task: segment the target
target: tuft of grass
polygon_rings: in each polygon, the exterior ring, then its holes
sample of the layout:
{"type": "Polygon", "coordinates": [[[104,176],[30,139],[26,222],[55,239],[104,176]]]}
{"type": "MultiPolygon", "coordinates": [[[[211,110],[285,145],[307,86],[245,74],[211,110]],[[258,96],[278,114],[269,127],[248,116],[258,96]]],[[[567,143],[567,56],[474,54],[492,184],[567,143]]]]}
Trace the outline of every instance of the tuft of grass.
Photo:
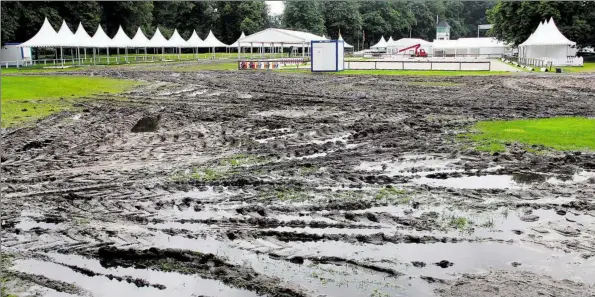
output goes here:
{"type": "Polygon", "coordinates": [[[495,224],[493,218],[491,218],[489,219],[478,226],[485,228],[493,228],[495,224]]]}
{"type": "Polygon", "coordinates": [[[580,117],[559,117],[555,118],[528,119],[505,121],[502,120],[478,122],[471,128],[479,133],[464,134],[462,138],[467,138],[478,144],[477,149],[486,151],[497,152],[505,151],[505,143],[517,142],[529,146],[541,146],[563,151],[582,151],[586,150],[590,151],[595,150],[595,119],[580,117]]]}
{"type": "Polygon", "coordinates": [[[207,182],[219,180],[232,176],[233,172],[227,171],[217,168],[205,168],[197,169],[195,168],[192,173],[174,174],[170,179],[173,181],[181,182],[186,181],[192,181],[192,180],[196,181],[207,182]]]}
{"type": "Polygon", "coordinates": [[[2,127],[9,127],[30,121],[46,117],[54,113],[65,110],[70,110],[74,109],[74,103],[81,97],[102,93],[108,93],[112,94],[121,92],[140,84],[138,81],[96,77],[64,76],[6,76],[2,78],[2,127]]]}
{"type": "Polygon", "coordinates": [[[307,196],[304,192],[293,189],[287,188],[281,188],[283,189],[278,189],[275,191],[275,195],[277,199],[284,201],[289,200],[297,200],[299,201],[306,200],[307,196]]]}
{"type": "Polygon", "coordinates": [[[388,187],[383,188],[376,194],[375,198],[378,200],[385,199],[389,199],[404,195],[407,193],[406,190],[402,189],[398,189],[391,186],[386,186],[388,187]]]}
{"type": "Polygon", "coordinates": [[[252,165],[258,164],[262,163],[266,161],[266,158],[258,156],[252,155],[241,154],[238,154],[225,158],[220,161],[221,166],[230,166],[234,167],[252,165]]]}
{"type": "Polygon", "coordinates": [[[463,230],[468,223],[468,220],[464,217],[452,217],[449,223],[449,226],[453,227],[460,230],[463,230]]]}

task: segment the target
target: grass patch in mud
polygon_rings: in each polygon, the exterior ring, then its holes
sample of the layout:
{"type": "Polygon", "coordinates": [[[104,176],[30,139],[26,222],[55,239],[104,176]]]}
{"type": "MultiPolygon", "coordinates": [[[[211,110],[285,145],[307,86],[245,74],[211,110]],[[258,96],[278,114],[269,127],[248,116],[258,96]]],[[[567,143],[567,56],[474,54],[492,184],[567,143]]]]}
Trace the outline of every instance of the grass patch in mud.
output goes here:
{"type": "Polygon", "coordinates": [[[34,120],[43,118],[60,111],[74,109],[75,99],[85,96],[102,93],[106,93],[113,94],[118,93],[140,84],[136,81],[97,77],[63,76],[9,76],[2,78],[2,127],[8,127],[34,120]]]}
{"type": "Polygon", "coordinates": [[[193,181],[208,182],[220,180],[227,178],[235,174],[235,172],[227,170],[220,168],[196,168],[191,171],[183,173],[177,173],[173,175],[170,179],[175,182],[193,181]]]}
{"type": "Polygon", "coordinates": [[[267,162],[269,160],[266,158],[261,156],[242,154],[238,154],[225,158],[220,161],[221,166],[233,166],[231,167],[246,166],[260,164],[267,162]]]}
{"type": "Polygon", "coordinates": [[[391,186],[387,186],[387,187],[380,189],[375,196],[375,200],[384,200],[391,203],[396,204],[407,204],[411,201],[411,197],[407,194],[409,193],[404,189],[398,189],[391,186]]]}
{"type": "MultiPolygon", "coordinates": [[[[595,119],[580,117],[556,117],[558,118],[528,119],[504,121],[502,120],[478,122],[471,128],[478,133],[468,133],[460,135],[460,138],[470,140],[475,143],[475,149],[482,151],[495,152],[502,152],[506,149],[505,144],[516,142],[529,146],[542,147],[565,151],[591,151],[595,150],[595,119]]],[[[533,148],[529,148],[536,152],[538,151],[533,148]]]]}

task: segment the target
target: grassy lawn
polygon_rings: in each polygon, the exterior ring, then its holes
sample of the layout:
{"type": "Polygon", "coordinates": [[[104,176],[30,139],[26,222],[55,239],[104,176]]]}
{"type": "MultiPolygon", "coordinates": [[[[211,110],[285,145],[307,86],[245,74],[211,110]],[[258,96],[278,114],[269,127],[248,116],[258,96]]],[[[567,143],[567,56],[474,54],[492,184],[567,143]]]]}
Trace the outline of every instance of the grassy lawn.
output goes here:
{"type": "Polygon", "coordinates": [[[585,62],[583,66],[584,67],[561,67],[564,73],[565,72],[576,73],[580,73],[595,72],[595,62],[585,62]]]}
{"type": "Polygon", "coordinates": [[[473,126],[473,130],[479,131],[477,134],[472,133],[463,135],[464,138],[470,139],[476,143],[476,149],[483,151],[498,152],[505,151],[505,143],[511,143],[516,142],[527,145],[537,145],[557,150],[572,151],[595,150],[595,119],[579,117],[558,117],[556,118],[534,119],[529,119],[505,121],[491,121],[479,122],[473,126]]]}
{"type": "Polygon", "coordinates": [[[8,127],[45,117],[59,111],[73,108],[74,99],[90,95],[102,93],[117,93],[126,90],[141,83],[129,80],[123,80],[107,78],[93,77],[59,76],[4,76],[2,79],[2,100],[1,104],[2,110],[2,127],[8,127]]]}

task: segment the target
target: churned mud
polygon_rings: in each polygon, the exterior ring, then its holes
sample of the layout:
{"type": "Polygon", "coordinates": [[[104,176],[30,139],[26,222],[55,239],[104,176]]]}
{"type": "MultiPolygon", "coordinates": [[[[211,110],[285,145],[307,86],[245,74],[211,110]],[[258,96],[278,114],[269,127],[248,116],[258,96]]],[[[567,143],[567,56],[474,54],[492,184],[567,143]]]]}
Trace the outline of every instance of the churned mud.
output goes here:
{"type": "Polygon", "coordinates": [[[146,81],[145,85],[122,95],[100,95],[82,103],[77,111],[61,112],[27,127],[2,130],[2,235],[3,268],[8,269],[8,290],[18,295],[67,296],[486,296],[595,296],[595,153],[541,152],[512,143],[505,154],[480,153],[455,137],[478,120],[567,116],[595,116],[595,78],[578,76],[534,76],[435,78],[348,76],[237,72],[174,73],[139,70],[90,73],[146,81]]]}

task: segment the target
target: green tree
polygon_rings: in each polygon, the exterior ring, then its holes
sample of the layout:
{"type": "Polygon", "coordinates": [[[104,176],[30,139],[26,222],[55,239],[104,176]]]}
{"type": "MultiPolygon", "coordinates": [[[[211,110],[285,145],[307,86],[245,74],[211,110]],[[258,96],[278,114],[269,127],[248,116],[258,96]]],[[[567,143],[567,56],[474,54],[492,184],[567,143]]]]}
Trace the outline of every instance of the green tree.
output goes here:
{"type": "Polygon", "coordinates": [[[359,9],[359,4],[354,1],[344,1],[330,2],[324,2],[324,18],[326,29],[326,31],[331,38],[338,38],[339,31],[345,40],[345,41],[352,44],[357,42],[361,38],[363,21],[359,9]]]}
{"type": "Polygon", "coordinates": [[[155,29],[151,26],[153,18],[153,2],[131,1],[104,1],[98,3],[102,6],[103,12],[101,22],[105,31],[108,36],[112,37],[116,34],[119,27],[121,25],[126,34],[130,37],[134,36],[138,27],[141,27],[145,33],[150,38],[155,29]]]}
{"type": "Polygon", "coordinates": [[[4,1],[0,2],[1,8],[1,44],[3,45],[7,42],[16,41],[16,32],[19,27],[19,19],[22,9],[22,5],[18,2],[10,2],[4,1]]]}
{"type": "Polygon", "coordinates": [[[580,46],[595,46],[595,5],[591,2],[550,2],[543,1],[539,2],[500,2],[488,11],[488,19],[494,26],[489,33],[493,36],[513,44],[517,45],[525,41],[537,27],[540,21],[548,20],[553,17],[560,31],[569,39],[576,42],[580,46]]]}
{"type": "Polygon", "coordinates": [[[288,29],[304,31],[310,32],[314,34],[321,35],[326,33],[323,14],[322,15],[321,3],[314,1],[289,1],[285,3],[285,7],[282,22],[284,27],[288,29]]]}

